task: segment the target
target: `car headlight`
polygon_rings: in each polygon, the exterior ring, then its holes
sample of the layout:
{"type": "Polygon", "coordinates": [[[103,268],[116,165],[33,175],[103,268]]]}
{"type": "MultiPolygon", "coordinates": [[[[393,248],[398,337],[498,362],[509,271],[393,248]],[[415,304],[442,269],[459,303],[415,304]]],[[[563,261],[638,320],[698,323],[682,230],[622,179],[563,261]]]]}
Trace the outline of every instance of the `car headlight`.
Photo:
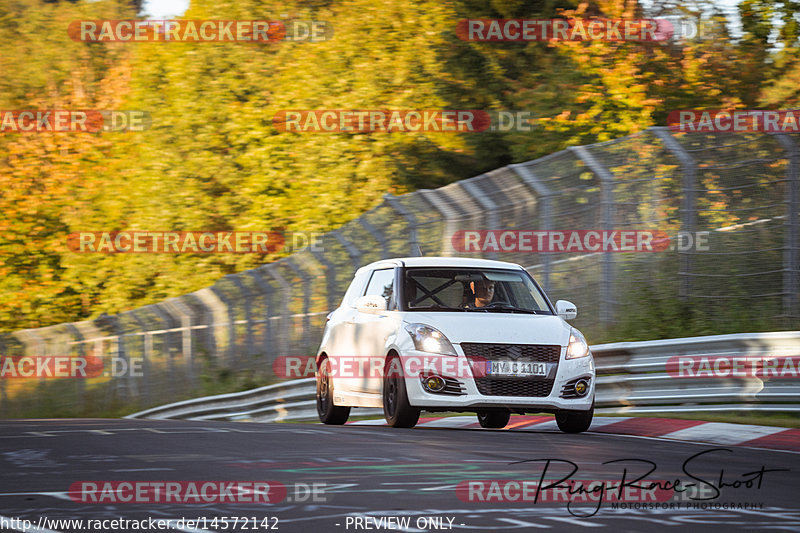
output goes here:
{"type": "Polygon", "coordinates": [[[434,327],[419,323],[408,324],[404,327],[409,333],[414,343],[416,349],[420,351],[457,356],[455,350],[450,342],[444,334],[434,327]]]}
{"type": "Polygon", "coordinates": [[[582,334],[576,329],[572,327],[566,354],[566,359],[573,359],[585,357],[591,354],[590,352],[588,344],[582,334]]]}

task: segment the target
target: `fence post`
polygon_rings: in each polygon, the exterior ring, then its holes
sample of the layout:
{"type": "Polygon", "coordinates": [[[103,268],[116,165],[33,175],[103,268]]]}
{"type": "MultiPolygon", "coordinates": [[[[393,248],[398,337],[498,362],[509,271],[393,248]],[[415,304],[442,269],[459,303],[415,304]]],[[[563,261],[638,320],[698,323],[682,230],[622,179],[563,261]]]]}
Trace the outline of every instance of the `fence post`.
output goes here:
{"type": "MultiPolygon", "coordinates": [[[[130,361],[125,348],[124,337],[124,329],[118,314],[110,316],[105,316],[106,320],[111,322],[115,334],[113,343],[115,344],[114,356],[124,362],[127,368],[130,368],[130,361]]],[[[129,388],[130,383],[121,377],[112,375],[112,381],[115,385],[114,389],[118,392],[119,398],[124,401],[129,400],[132,392],[129,388]]],[[[115,364],[112,357],[112,365],[115,364]]]]}
{"type": "MultiPolygon", "coordinates": [[[[84,338],[81,332],[74,323],[67,323],[65,326],[74,338],[75,340],[69,343],[69,345],[75,345],[77,353],[77,357],[85,362],[87,361],[85,348],[83,344],[84,338]]],[[[85,400],[85,379],[78,377],[76,377],[75,389],[77,398],[77,402],[79,406],[82,406],[85,400]]],[[[68,353],[62,354],[72,356],[72,350],[68,348],[68,353]]],[[[0,343],[0,349],[2,346],[0,343]]],[[[1,348],[0,353],[2,353],[1,348]]]]}
{"type": "MultiPolygon", "coordinates": [[[[614,193],[613,189],[614,177],[603,165],[599,163],[585,146],[579,146],[570,148],[601,181],[601,203],[602,211],[601,215],[603,230],[610,232],[614,229],[614,193]]],[[[613,298],[614,290],[614,267],[615,259],[612,252],[606,250],[603,254],[603,280],[601,290],[601,322],[608,324],[613,322],[614,304],[613,298]]]]}
{"type": "Polygon", "coordinates": [[[181,328],[181,351],[186,372],[189,378],[190,382],[194,383],[196,380],[194,364],[193,325],[193,313],[190,307],[181,300],[182,296],[167,300],[163,304],[167,311],[180,320],[181,328]]]}
{"type": "Polygon", "coordinates": [[[362,266],[361,261],[362,252],[355,246],[342,236],[339,230],[334,230],[330,232],[346,250],[350,258],[353,265],[353,272],[357,271],[362,266]]]}
{"type": "Polygon", "coordinates": [[[405,219],[409,226],[410,250],[411,248],[410,256],[416,257],[423,255],[417,237],[417,224],[416,217],[408,210],[391,194],[389,193],[384,195],[384,199],[392,209],[396,211],[405,219]]]}
{"type": "MultiPolygon", "coordinates": [[[[0,417],[7,418],[10,414],[8,403],[8,398],[6,390],[6,379],[0,379],[0,417]]],[[[0,333],[0,355],[3,359],[10,356],[10,354],[6,352],[7,346],[7,338],[6,334],[0,333]]]]}
{"type": "Polygon", "coordinates": [[[314,258],[324,267],[326,282],[326,294],[327,310],[330,312],[336,308],[336,300],[335,296],[336,290],[336,271],[333,264],[328,260],[323,251],[315,250],[311,246],[309,249],[314,258]]]}
{"type": "Polygon", "coordinates": [[[224,277],[235,285],[241,296],[239,300],[243,302],[245,314],[245,351],[248,362],[244,365],[246,369],[249,365],[249,361],[254,355],[254,348],[252,310],[252,295],[250,291],[242,282],[238,274],[229,274],[224,277]]]}
{"type": "MultiPolygon", "coordinates": [[[[209,359],[217,358],[219,355],[218,343],[216,341],[216,325],[225,321],[228,317],[228,312],[225,304],[220,298],[217,293],[213,291],[211,287],[206,287],[195,292],[194,294],[197,298],[207,309],[211,311],[208,327],[208,335],[209,359]]],[[[223,364],[228,362],[223,360],[223,364]]]]}
{"type": "Polygon", "coordinates": [[[798,316],[798,297],[800,277],[800,151],[791,137],[785,134],[777,134],[776,137],[788,154],[789,163],[787,173],[787,199],[786,218],[784,234],[784,248],[783,299],[783,309],[787,326],[792,324],[792,319],[798,316]]]}
{"type": "Polygon", "coordinates": [[[271,316],[272,310],[272,296],[274,289],[270,284],[263,279],[257,269],[245,271],[245,274],[249,275],[258,286],[264,294],[265,302],[267,302],[264,326],[264,335],[263,339],[264,357],[268,360],[271,352],[273,335],[272,332],[271,316]]]}
{"type": "Polygon", "coordinates": [[[301,342],[303,346],[303,355],[309,352],[307,341],[310,330],[310,301],[311,299],[310,292],[312,288],[311,277],[298,266],[294,262],[294,257],[286,257],[286,265],[293,270],[302,280],[303,289],[302,328],[301,342]]]}
{"type": "MultiPolygon", "coordinates": [[[[484,219],[490,228],[486,229],[498,230],[499,228],[498,206],[487,196],[481,192],[475,180],[483,179],[484,175],[480,175],[475,177],[460,181],[462,187],[467,193],[471,197],[480,205],[481,211],[484,215],[484,219]]],[[[488,259],[497,259],[497,251],[491,250],[487,252],[488,259]]]]}
{"type": "Polygon", "coordinates": [[[456,230],[455,220],[459,218],[457,213],[446,201],[442,200],[435,190],[423,189],[416,192],[421,198],[436,210],[444,221],[444,228],[442,238],[442,246],[439,255],[446,256],[452,255],[453,248],[452,243],[452,237],[456,230]]]}
{"type": "Polygon", "coordinates": [[[281,326],[279,330],[279,355],[285,356],[289,355],[289,342],[291,330],[291,319],[289,309],[289,303],[291,299],[291,287],[287,280],[273,267],[277,263],[273,263],[260,268],[268,272],[281,286],[284,294],[281,304],[281,326]]]}
{"type": "Polygon", "coordinates": [[[381,259],[385,259],[389,257],[389,251],[386,236],[367,221],[365,216],[363,214],[358,220],[362,227],[378,242],[381,247],[381,259]]]}
{"type": "Polygon", "coordinates": [[[142,309],[133,309],[130,313],[142,333],[142,373],[141,380],[143,391],[143,395],[146,399],[148,404],[151,397],[150,385],[152,380],[152,363],[153,345],[152,336],[146,323],[137,315],[142,309]]]}
{"type": "MultiPolygon", "coordinates": [[[[538,211],[539,227],[540,231],[548,231],[552,230],[552,204],[551,199],[552,193],[548,188],[535,174],[532,170],[523,164],[513,164],[508,167],[516,173],[531,190],[536,194],[540,204],[538,211]]],[[[542,261],[543,267],[541,283],[543,289],[547,292],[550,288],[551,264],[552,259],[550,252],[539,252],[542,261]]]]}
{"type": "MultiPolygon", "coordinates": [[[[683,194],[680,207],[681,215],[681,230],[694,236],[697,220],[696,200],[697,186],[697,165],[694,159],[671,134],[666,127],[650,128],[656,136],[661,139],[667,149],[673,153],[680,161],[683,173],[683,177],[681,186],[683,194]]],[[[693,254],[692,250],[684,251],[679,250],[680,264],[680,281],[679,296],[686,301],[691,295],[691,275],[693,260],[693,254]]]]}

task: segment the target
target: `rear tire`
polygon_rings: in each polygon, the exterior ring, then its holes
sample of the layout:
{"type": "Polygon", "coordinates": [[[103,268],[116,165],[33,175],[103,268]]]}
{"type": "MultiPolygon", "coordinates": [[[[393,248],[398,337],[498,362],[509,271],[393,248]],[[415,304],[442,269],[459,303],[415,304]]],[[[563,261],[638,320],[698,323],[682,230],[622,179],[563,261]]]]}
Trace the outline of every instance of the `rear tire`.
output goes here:
{"type": "Polygon", "coordinates": [[[349,417],[350,411],[350,407],[335,406],[333,402],[333,381],[330,374],[330,362],[326,356],[321,361],[316,376],[317,381],[316,386],[316,405],[319,418],[322,423],[330,425],[341,425],[345,423],[349,417]]]}
{"type": "Polygon", "coordinates": [[[593,418],[594,404],[594,400],[590,409],[586,411],[563,411],[556,413],[555,418],[558,426],[560,430],[566,433],[580,433],[589,429],[593,418]]]}
{"type": "Polygon", "coordinates": [[[477,417],[481,427],[498,429],[503,428],[509,423],[511,412],[506,409],[483,409],[477,411],[477,417]]]}
{"type": "Polygon", "coordinates": [[[410,406],[408,399],[404,376],[399,356],[393,355],[387,359],[384,370],[383,401],[385,418],[389,426],[397,428],[413,428],[419,420],[420,409],[410,406]]]}

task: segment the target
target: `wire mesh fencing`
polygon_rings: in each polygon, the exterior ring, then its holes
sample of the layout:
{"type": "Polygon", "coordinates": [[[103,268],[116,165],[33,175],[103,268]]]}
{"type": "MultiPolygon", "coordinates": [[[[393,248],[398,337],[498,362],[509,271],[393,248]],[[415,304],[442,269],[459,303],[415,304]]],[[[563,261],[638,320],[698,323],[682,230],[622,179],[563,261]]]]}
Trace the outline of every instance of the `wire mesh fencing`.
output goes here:
{"type": "Polygon", "coordinates": [[[194,396],[225,374],[250,373],[271,377],[271,366],[278,356],[313,354],[319,345],[327,314],[337,306],[356,269],[381,258],[426,255],[478,257],[514,262],[525,266],[553,300],[567,299],[576,303],[580,314],[574,321],[592,343],[632,339],[651,339],[696,334],[795,329],[800,323],[800,140],[797,135],[765,134],[675,134],[664,128],[653,128],[620,140],[569,149],[532,161],[511,165],[433,190],[420,190],[400,196],[386,195],[380,205],[323,237],[314,245],[271,264],[222,278],[210,287],[117,315],[0,335],[0,355],[18,362],[28,357],[32,363],[15,365],[19,371],[47,358],[75,359],[86,366],[83,379],[55,379],[36,371],[15,379],[0,378],[0,416],[18,416],[45,411],[54,415],[89,415],[114,405],[127,412],[194,396]],[[657,231],[669,237],[668,245],[655,252],[621,252],[607,246],[537,247],[536,234],[574,231],[615,233],[629,230],[657,231]],[[527,247],[484,238],[468,248],[459,239],[469,232],[530,232],[534,245],[527,247]]]}

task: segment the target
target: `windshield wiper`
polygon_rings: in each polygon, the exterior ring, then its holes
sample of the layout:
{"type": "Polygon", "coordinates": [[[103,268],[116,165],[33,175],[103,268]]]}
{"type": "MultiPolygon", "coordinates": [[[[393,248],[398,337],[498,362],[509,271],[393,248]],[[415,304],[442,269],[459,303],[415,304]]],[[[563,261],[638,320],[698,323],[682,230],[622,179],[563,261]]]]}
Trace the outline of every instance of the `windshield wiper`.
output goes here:
{"type": "Polygon", "coordinates": [[[479,310],[487,312],[496,311],[501,311],[516,312],[528,314],[551,314],[545,311],[518,307],[510,305],[505,306],[481,307],[470,308],[470,309],[479,310]]]}
{"type": "Polygon", "coordinates": [[[458,311],[462,312],[467,310],[463,308],[454,307],[442,304],[438,304],[436,305],[420,307],[411,307],[408,309],[414,311],[437,310],[445,310],[458,311]]]}

